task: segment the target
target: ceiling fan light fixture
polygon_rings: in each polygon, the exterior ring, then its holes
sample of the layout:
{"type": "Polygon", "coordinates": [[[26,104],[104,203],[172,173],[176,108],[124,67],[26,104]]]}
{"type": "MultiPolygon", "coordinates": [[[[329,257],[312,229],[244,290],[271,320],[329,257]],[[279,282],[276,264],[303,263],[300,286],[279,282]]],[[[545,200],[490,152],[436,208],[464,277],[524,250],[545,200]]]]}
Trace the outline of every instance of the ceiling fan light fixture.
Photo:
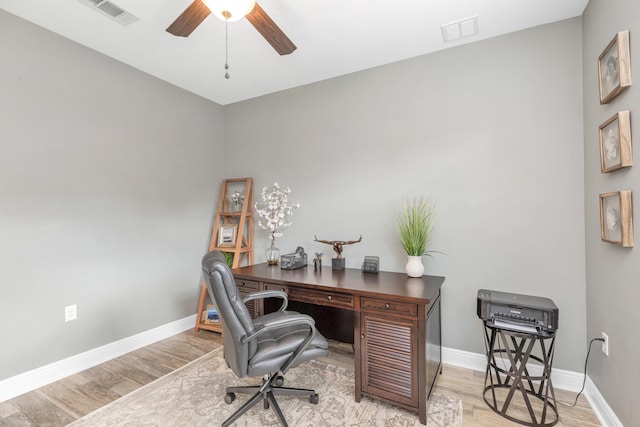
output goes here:
{"type": "Polygon", "coordinates": [[[252,11],[255,5],[255,0],[202,0],[210,10],[213,15],[224,21],[231,22],[237,21],[241,19],[246,15],[252,11]]]}

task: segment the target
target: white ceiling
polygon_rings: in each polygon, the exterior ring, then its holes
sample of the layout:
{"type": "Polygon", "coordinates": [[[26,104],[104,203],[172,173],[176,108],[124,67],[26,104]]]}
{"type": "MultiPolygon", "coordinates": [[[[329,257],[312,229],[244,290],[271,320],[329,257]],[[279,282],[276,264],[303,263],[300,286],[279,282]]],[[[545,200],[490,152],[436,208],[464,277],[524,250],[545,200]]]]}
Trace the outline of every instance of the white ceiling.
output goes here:
{"type": "Polygon", "coordinates": [[[258,0],[259,4],[299,48],[289,56],[279,56],[246,19],[231,23],[228,27],[230,79],[224,79],[225,47],[225,23],[211,15],[187,38],[174,36],[164,31],[193,0],[111,0],[140,19],[126,27],[76,0],[0,0],[0,8],[161,79],[223,105],[401,60],[527,28],[582,15],[588,0],[258,0]],[[444,44],[441,25],[478,15],[479,35],[444,44]]]}

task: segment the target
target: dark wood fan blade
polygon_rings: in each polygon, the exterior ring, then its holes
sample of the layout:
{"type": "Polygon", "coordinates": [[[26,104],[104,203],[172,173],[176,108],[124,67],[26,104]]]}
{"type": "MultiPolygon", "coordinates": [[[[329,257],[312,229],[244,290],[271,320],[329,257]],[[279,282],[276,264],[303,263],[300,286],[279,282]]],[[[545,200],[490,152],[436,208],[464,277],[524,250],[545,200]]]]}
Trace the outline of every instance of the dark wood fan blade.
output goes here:
{"type": "Polygon", "coordinates": [[[196,0],[165,30],[168,32],[176,36],[188,37],[211,13],[210,9],[200,0],[196,0]]]}
{"type": "Polygon", "coordinates": [[[253,11],[246,15],[246,17],[249,21],[273,48],[281,55],[286,55],[291,53],[297,49],[297,48],[291,41],[259,5],[256,3],[253,11]]]}

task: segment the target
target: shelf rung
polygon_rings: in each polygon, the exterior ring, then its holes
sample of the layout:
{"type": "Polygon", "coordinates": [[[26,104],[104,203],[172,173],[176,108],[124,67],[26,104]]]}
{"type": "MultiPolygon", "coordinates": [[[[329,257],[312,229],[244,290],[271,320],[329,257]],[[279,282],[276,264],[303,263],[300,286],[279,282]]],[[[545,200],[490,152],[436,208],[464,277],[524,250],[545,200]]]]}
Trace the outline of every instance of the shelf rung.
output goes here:
{"type": "MultiPolygon", "coordinates": [[[[219,216],[227,216],[231,217],[234,216],[238,216],[238,217],[242,216],[242,212],[240,211],[226,211],[224,212],[220,212],[219,216]]],[[[247,212],[246,214],[247,218],[248,216],[252,216],[252,214],[251,212],[247,212]]]]}

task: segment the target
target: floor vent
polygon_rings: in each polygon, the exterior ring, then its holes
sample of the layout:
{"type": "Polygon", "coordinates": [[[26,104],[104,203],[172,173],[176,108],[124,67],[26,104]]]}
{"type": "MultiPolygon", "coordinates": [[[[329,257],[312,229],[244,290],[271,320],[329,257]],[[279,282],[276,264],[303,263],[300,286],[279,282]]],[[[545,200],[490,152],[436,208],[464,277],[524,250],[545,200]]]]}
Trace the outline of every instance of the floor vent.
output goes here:
{"type": "Polygon", "coordinates": [[[139,18],[125,10],[116,4],[108,0],[79,0],[80,2],[92,8],[101,12],[105,15],[124,26],[127,26],[139,20],[139,18]]]}
{"type": "Polygon", "coordinates": [[[478,15],[473,17],[467,18],[446,24],[441,26],[444,42],[446,43],[473,36],[477,35],[479,31],[478,26],[478,15]]]}

